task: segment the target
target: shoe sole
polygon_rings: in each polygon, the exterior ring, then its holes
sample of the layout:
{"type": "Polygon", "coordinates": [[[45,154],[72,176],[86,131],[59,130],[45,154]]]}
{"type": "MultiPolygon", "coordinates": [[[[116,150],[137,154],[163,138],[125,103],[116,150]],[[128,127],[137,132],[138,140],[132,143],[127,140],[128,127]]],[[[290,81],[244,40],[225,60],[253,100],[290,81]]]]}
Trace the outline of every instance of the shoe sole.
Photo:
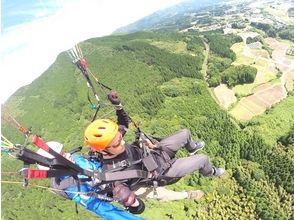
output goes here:
{"type": "Polygon", "coordinates": [[[191,153],[188,154],[191,156],[195,155],[198,151],[202,150],[205,146],[205,145],[200,148],[191,153]]]}

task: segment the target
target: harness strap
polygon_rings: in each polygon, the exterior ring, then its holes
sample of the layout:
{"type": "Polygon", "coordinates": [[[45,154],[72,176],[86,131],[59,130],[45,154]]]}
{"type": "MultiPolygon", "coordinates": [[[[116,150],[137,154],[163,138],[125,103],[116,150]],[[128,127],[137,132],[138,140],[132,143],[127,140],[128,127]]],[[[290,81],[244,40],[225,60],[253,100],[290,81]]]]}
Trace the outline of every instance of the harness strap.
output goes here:
{"type": "Polygon", "coordinates": [[[119,180],[131,179],[136,178],[148,178],[148,173],[147,171],[137,170],[129,170],[117,172],[104,172],[90,171],[84,170],[84,172],[83,173],[77,172],[79,171],[69,169],[65,167],[59,169],[56,167],[58,169],[43,170],[39,170],[35,169],[27,168],[22,169],[20,172],[21,175],[28,179],[34,179],[47,178],[54,177],[67,176],[71,176],[79,174],[83,174],[85,175],[91,177],[93,177],[97,179],[103,184],[106,182],[111,182],[119,180]]]}
{"type": "Polygon", "coordinates": [[[57,191],[53,190],[52,192],[56,194],[60,195],[65,198],[68,199],[69,199],[69,197],[66,192],[64,192],[65,189],[72,186],[76,186],[76,182],[74,178],[72,177],[71,177],[61,180],[58,178],[52,178],[51,183],[52,188],[57,189],[59,190],[57,191]]]}
{"type": "Polygon", "coordinates": [[[84,169],[83,169],[69,160],[64,157],[63,156],[52,149],[39,137],[37,135],[33,135],[32,142],[37,146],[40,148],[41,148],[50,154],[54,156],[57,161],[70,169],[71,169],[77,172],[82,174],[84,173],[84,169]]]}
{"type": "Polygon", "coordinates": [[[17,149],[15,155],[17,158],[27,163],[28,164],[34,164],[36,163],[41,165],[43,166],[56,168],[54,167],[65,167],[65,165],[55,158],[48,158],[38,154],[37,153],[26,148],[22,148],[24,149],[17,149]]]}
{"type": "Polygon", "coordinates": [[[175,152],[168,148],[164,146],[159,146],[159,149],[165,152],[169,157],[170,158],[174,158],[175,156],[175,152]]]}
{"type": "MultiPolygon", "coordinates": [[[[76,183],[78,191],[80,192],[81,190],[80,180],[79,180],[78,176],[73,176],[74,179],[76,183]]],[[[75,205],[75,209],[77,216],[78,214],[78,206],[76,201],[75,205]]],[[[76,195],[79,197],[80,199],[80,195],[76,195]]]]}
{"type": "Polygon", "coordinates": [[[156,200],[158,197],[158,191],[157,193],[158,182],[154,180],[153,183],[153,196],[156,200]]]}
{"type": "Polygon", "coordinates": [[[141,162],[143,160],[141,159],[134,161],[127,160],[123,160],[116,163],[113,163],[112,166],[113,168],[108,169],[104,172],[111,172],[118,171],[123,169],[137,164],[141,162]]]}
{"type": "Polygon", "coordinates": [[[161,171],[160,174],[162,174],[166,172],[168,168],[170,168],[175,161],[176,161],[176,159],[174,156],[173,158],[169,156],[169,155],[165,150],[161,150],[161,155],[164,161],[165,162],[161,165],[160,169],[161,167],[161,171]]]}
{"type": "Polygon", "coordinates": [[[39,179],[55,177],[67,176],[71,176],[77,174],[74,172],[70,172],[72,171],[64,169],[52,170],[41,170],[28,168],[24,168],[20,170],[20,174],[26,178],[29,179],[39,179]]]}
{"type": "MultiPolygon", "coordinates": [[[[51,191],[54,193],[60,195],[65,198],[68,199],[69,199],[69,197],[65,191],[69,191],[67,189],[70,187],[76,187],[77,185],[76,180],[72,177],[67,177],[69,178],[62,179],[62,180],[58,178],[52,178],[51,183],[52,188],[56,189],[59,191],[53,190],[51,191]]],[[[102,190],[98,192],[94,191],[87,192],[83,192],[83,194],[88,196],[93,197],[93,196],[99,199],[110,202],[114,201],[114,199],[113,198],[106,195],[105,195],[107,191],[103,190],[102,190]]],[[[80,178],[80,182],[84,182],[81,180],[80,178]]]]}
{"type": "Polygon", "coordinates": [[[101,178],[103,179],[107,182],[111,182],[121,180],[132,179],[136,178],[140,178],[147,179],[149,175],[149,172],[141,170],[125,170],[125,171],[105,173],[101,173],[103,177],[101,178]]]}
{"type": "MultiPolygon", "coordinates": [[[[23,182],[23,187],[27,187],[28,185],[28,178],[25,176],[24,175],[23,182]]],[[[26,169],[30,166],[29,165],[28,163],[24,161],[24,168],[22,169],[26,169]]]]}

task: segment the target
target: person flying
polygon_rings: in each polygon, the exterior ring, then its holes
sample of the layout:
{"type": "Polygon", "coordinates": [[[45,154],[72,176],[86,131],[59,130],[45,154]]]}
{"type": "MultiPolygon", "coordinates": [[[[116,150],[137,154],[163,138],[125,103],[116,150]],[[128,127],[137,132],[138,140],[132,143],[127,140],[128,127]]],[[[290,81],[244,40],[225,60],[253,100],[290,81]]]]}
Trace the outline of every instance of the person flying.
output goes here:
{"type": "Polygon", "coordinates": [[[203,176],[213,176],[217,177],[221,176],[225,173],[225,169],[215,167],[211,164],[207,155],[195,153],[204,147],[204,142],[197,142],[193,141],[189,129],[183,129],[155,143],[143,137],[143,145],[149,147],[139,147],[133,144],[126,143],[123,138],[129,123],[129,118],[127,114],[124,110],[118,97],[117,92],[113,91],[108,94],[108,98],[116,108],[117,119],[118,124],[108,119],[98,119],[91,123],[85,130],[84,137],[86,144],[90,147],[92,151],[97,152],[101,155],[102,169],[105,172],[118,169],[125,170],[143,170],[148,171],[148,181],[143,178],[134,179],[118,182],[113,185],[113,196],[119,200],[126,207],[134,205],[136,201],[136,197],[133,191],[139,188],[143,185],[165,185],[173,183],[185,176],[195,171],[199,171],[203,176]],[[184,147],[190,152],[190,156],[177,159],[175,156],[178,150],[184,147]]]}

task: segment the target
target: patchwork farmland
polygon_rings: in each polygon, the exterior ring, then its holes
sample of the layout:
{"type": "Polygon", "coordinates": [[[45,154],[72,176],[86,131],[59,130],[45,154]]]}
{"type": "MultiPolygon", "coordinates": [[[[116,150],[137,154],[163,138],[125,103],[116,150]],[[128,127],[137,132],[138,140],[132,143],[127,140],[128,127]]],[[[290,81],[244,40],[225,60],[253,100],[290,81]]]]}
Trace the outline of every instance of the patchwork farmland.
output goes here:
{"type": "Polygon", "coordinates": [[[291,45],[291,43],[279,41],[273,38],[266,38],[265,41],[273,51],[271,58],[267,51],[263,49],[251,49],[246,43],[246,38],[256,36],[256,33],[252,32],[238,34],[243,38],[243,42],[234,44],[231,49],[236,53],[237,58],[233,65],[238,65],[242,64],[254,66],[258,71],[254,82],[250,84],[238,85],[230,89],[221,85],[214,89],[214,94],[220,105],[228,110],[231,105],[230,114],[239,120],[244,121],[252,119],[255,116],[263,113],[268,108],[277,103],[286,97],[288,92],[293,90],[294,70],[294,58],[285,54],[287,50],[291,45]],[[241,97],[238,100],[235,96],[241,97]]]}

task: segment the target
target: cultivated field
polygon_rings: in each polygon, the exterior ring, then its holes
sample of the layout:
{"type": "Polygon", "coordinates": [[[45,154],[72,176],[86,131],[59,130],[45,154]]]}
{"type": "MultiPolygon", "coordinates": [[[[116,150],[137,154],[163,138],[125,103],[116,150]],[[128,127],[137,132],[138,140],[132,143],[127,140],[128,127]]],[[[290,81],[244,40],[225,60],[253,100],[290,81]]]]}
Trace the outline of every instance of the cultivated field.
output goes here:
{"type": "Polygon", "coordinates": [[[294,76],[294,57],[286,55],[286,51],[291,45],[291,43],[279,41],[273,38],[266,38],[265,41],[273,50],[271,58],[267,51],[262,49],[250,49],[245,43],[247,36],[255,36],[255,34],[251,32],[238,34],[243,38],[244,42],[234,44],[231,49],[236,53],[237,58],[233,65],[240,65],[242,64],[254,66],[258,71],[254,82],[250,84],[238,85],[231,90],[223,85],[218,86],[214,90],[215,95],[222,106],[227,109],[232,104],[237,101],[237,100],[234,94],[237,94],[242,97],[229,112],[237,119],[242,120],[249,120],[256,115],[261,114],[268,108],[282,100],[287,96],[287,91],[293,90],[294,82],[293,84],[294,76]],[[283,72],[281,77],[278,76],[279,71],[283,72]]]}
{"type": "Polygon", "coordinates": [[[281,20],[289,25],[294,25],[294,23],[293,19],[289,17],[287,12],[290,7],[293,7],[291,3],[286,3],[284,4],[276,4],[275,7],[272,7],[268,6],[264,8],[267,12],[275,17],[279,17],[281,20]]]}
{"type": "Polygon", "coordinates": [[[278,102],[287,96],[287,92],[286,94],[285,89],[280,83],[277,85],[265,85],[252,95],[242,98],[238,103],[231,111],[230,113],[236,118],[240,120],[248,120],[255,116],[256,115],[263,113],[266,109],[270,107],[274,104],[278,102]]]}
{"type": "Polygon", "coordinates": [[[294,69],[290,69],[292,70],[287,71],[284,75],[285,86],[287,90],[288,91],[292,91],[294,88],[294,69]]]}
{"type": "Polygon", "coordinates": [[[235,93],[224,84],[220,84],[219,86],[213,89],[213,91],[220,105],[224,107],[226,110],[232,104],[236,102],[237,98],[235,97],[235,93]]]}
{"type": "Polygon", "coordinates": [[[294,58],[293,56],[285,55],[288,48],[292,46],[294,44],[286,41],[282,42],[280,42],[273,38],[266,38],[265,40],[270,46],[270,47],[274,49],[272,55],[272,59],[275,63],[278,68],[283,72],[283,76],[281,78],[282,83],[284,84],[288,92],[293,90],[294,72],[294,58]]]}
{"type": "Polygon", "coordinates": [[[239,65],[243,64],[246,65],[250,65],[256,68],[257,68],[258,71],[254,82],[251,84],[238,85],[233,88],[234,92],[239,95],[242,96],[250,95],[255,87],[259,85],[267,82],[276,78],[277,70],[276,68],[275,70],[275,65],[269,58],[268,52],[266,50],[260,49],[253,49],[249,48],[246,44],[242,42],[243,43],[237,43],[233,45],[231,49],[236,53],[237,57],[236,61],[232,64],[235,65],[239,65]]]}

